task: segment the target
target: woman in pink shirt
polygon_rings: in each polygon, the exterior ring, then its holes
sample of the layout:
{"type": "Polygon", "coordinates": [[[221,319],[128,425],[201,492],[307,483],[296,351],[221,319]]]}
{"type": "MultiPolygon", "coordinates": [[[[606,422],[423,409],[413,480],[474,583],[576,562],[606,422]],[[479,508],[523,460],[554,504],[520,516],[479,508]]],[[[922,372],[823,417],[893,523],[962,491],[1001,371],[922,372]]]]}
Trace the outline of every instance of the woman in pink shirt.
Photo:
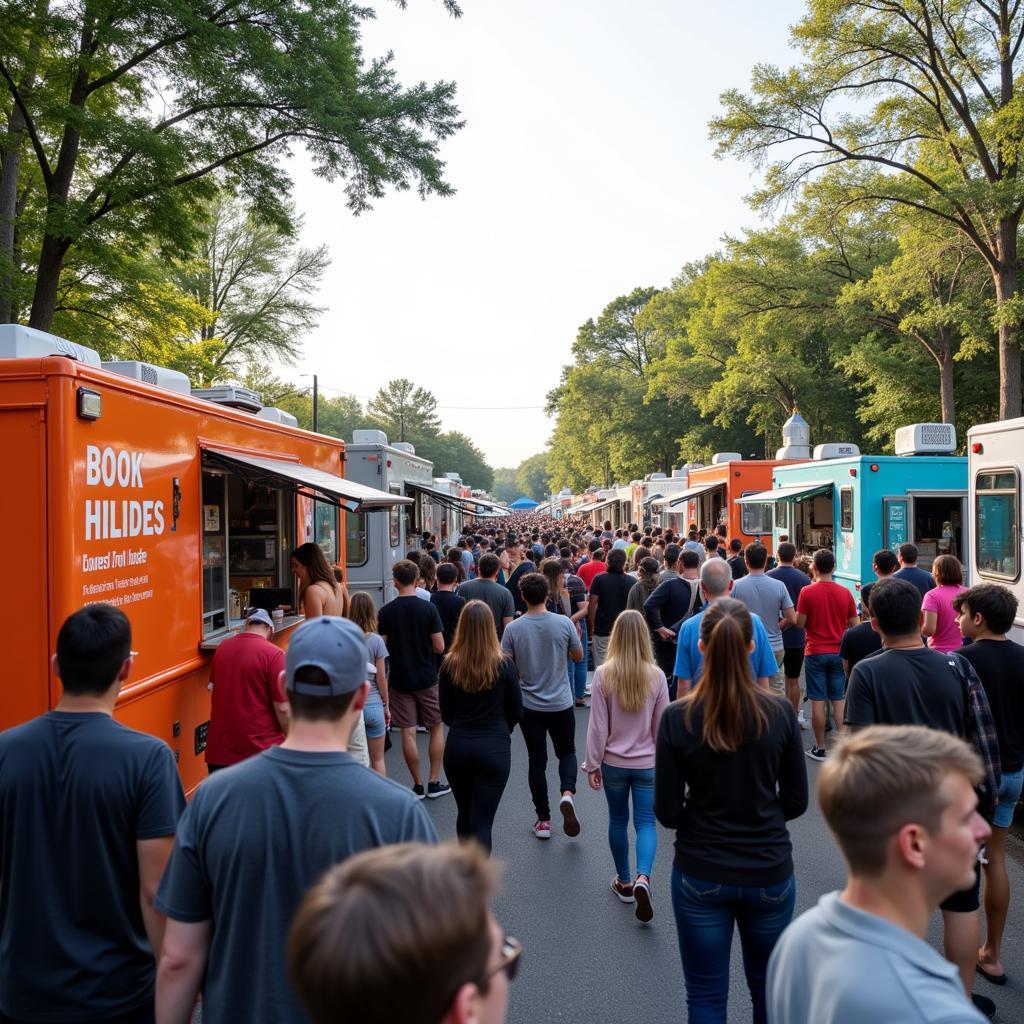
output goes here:
{"type": "Polygon", "coordinates": [[[621,902],[635,904],[636,919],[646,923],[653,918],[650,877],[657,845],[657,834],[653,807],[655,748],[660,719],[669,702],[666,678],[654,661],[646,620],[638,611],[628,610],[621,613],[613,625],[607,659],[595,673],[584,766],[590,785],[594,790],[604,788],[609,810],[608,838],[617,873],[610,886],[621,902]],[[631,874],[628,828],[631,793],[636,841],[637,876],[631,874]]]}
{"type": "Polygon", "coordinates": [[[924,595],[922,607],[924,619],[921,631],[927,639],[928,646],[938,651],[945,652],[956,650],[963,646],[963,640],[959,629],[957,612],[953,608],[953,599],[967,588],[962,585],[963,575],[961,563],[953,555],[939,555],[932,565],[932,573],[936,586],[924,595]]]}

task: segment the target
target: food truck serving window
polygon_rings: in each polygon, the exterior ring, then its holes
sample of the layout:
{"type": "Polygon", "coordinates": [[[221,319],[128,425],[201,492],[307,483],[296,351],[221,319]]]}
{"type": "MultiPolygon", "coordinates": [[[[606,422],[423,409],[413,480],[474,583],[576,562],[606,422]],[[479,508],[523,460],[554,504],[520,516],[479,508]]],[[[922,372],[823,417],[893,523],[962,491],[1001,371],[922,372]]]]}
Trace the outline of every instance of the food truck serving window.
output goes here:
{"type": "Polygon", "coordinates": [[[842,531],[852,531],[854,528],[854,500],[852,487],[842,487],[840,490],[840,526],[842,531]]]}
{"type": "Polygon", "coordinates": [[[363,512],[356,514],[348,514],[345,518],[346,544],[346,566],[351,567],[359,567],[365,565],[368,559],[367,534],[367,513],[363,512]]]}
{"type": "MultiPolygon", "coordinates": [[[[754,502],[741,505],[741,531],[747,535],[759,535],[771,533],[773,513],[771,503],[754,502]]],[[[756,491],[746,491],[743,495],[757,493],[756,491]]]]}
{"type": "Polygon", "coordinates": [[[1020,552],[1019,539],[1020,517],[1020,479],[1017,469],[979,471],[975,479],[975,525],[977,541],[977,569],[982,576],[1004,580],[1016,580],[1020,574],[1020,552]]]}

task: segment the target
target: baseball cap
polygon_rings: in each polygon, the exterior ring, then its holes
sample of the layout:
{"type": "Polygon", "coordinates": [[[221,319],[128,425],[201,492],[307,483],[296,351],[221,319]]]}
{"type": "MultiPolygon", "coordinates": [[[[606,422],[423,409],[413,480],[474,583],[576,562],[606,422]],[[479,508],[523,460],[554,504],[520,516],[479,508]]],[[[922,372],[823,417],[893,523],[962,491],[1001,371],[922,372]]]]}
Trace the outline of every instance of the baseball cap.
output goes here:
{"type": "Polygon", "coordinates": [[[350,620],[333,616],[324,616],[304,622],[294,633],[285,654],[286,688],[304,695],[323,697],[340,696],[357,690],[367,679],[367,649],[363,631],[350,620]],[[295,682],[296,671],[305,666],[318,667],[326,673],[330,681],[329,686],[306,682],[295,682]]]}
{"type": "Polygon", "coordinates": [[[246,623],[259,623],[273,628],[273,622],[269,612],[264,609],[255,609],[247,616],[246,623]]]}

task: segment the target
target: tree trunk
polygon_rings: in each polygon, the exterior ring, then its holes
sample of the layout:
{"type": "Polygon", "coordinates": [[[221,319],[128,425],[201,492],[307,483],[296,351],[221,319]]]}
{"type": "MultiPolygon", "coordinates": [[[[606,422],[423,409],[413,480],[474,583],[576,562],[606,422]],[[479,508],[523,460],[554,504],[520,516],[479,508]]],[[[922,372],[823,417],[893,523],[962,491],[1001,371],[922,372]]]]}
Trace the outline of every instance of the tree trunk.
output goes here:
{"type": "Polygon", "coordinates": [[[0,167],[0,323],[10,323],[14,321],[15,306],[13,293],[15,277],[14,245],[17,216],[17,192],[25,121],[20,108],[14,105],[9,120],[9,125],[0,167]]]}
{"type": "MultiPolygon", "coordinates": [[[[1022,408],[1021,383],[1021,354],[1019,340],[1019,328],[1015,323],[1003,322],[1001,317],[999,325],[999,418],[1002,420],[1021,416],[1022,408]]],[[[1005,220],[999,223],[1000,247],[1000,263],[997,271],[993,274],[998,308],[1017,296],[1019,263],[1017,236],[1017,221],[1005,220]]]]}
{"type": "Polygon", "coordinates": [[[941,326],[937,329],[938,343],[936,347],[936,359],[940,373],[940,393],[941,421],[945,423],[955,423],[955,409],[951,329],[946,326],[941,326]]]}
{"type": "Polygon", "coordinates": [[[38,266],[36,283],[29,323],[30,327],[43,331],[50,331],[56,307],[59,282],[63,261],[71,240],[46,234],[43,241],[38,266]]]}

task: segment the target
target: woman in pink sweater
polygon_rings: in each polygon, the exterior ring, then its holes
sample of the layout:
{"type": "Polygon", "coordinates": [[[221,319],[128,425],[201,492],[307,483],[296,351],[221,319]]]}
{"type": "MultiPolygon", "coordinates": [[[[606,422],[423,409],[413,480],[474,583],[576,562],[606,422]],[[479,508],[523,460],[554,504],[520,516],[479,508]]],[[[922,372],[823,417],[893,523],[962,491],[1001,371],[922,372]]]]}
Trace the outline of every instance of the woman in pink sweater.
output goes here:
{"type": "Polygon", "coordinates": [[[669,702],[666,678],[654,661],[646,620],[638,611],[626,610],[616,619],[611,634],[607,659],[595,673],[584,766],[590,785],[594,790],[604,788],[609,810],[608,839],[617,873],[610,886],[621,902],[635,904],[636,919],[646,923],[653,918],[650,877],[657,845],[657,834],[653,807],[655,748],[660,719],[669,702]],[[636,837],[637,878],[631,874],[628,828],[631,793],[636,837]]]}

